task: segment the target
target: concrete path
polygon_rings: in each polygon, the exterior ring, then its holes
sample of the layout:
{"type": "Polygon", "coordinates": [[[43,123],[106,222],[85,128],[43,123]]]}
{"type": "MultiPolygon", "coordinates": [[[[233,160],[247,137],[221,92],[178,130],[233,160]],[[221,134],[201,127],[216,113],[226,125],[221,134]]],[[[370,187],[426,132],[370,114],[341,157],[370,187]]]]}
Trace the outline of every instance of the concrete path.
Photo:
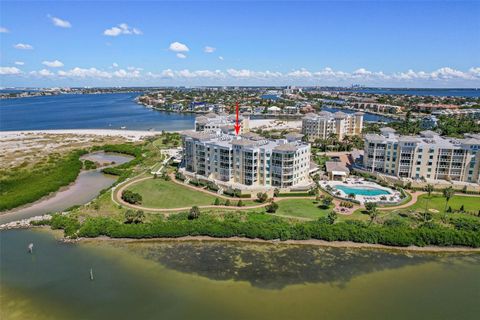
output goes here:
{"type": "MultiPolygon", "coordinates": [[[[112,194],[112,200],[117,204],[134,209],[147,211],[150,212],[160,212],[165,213],[183,211],[188,211],[192,207],[166,208],[151,208],[139,205],[136,205],[125,202],[121,197],[122,192],[134,184],[150,179],[154,179],[150,175],[142,178],[135,178],[117,187],[112,194]]],[[[236,201],[240,200],[245,201],[247,200],[254,201],[254,198],[233,198],[218,194],[205,189],[203,189],[177,181],[172,173],[171,175],[170,173],[171,181],[184,187],[189,188],[198,192],[202,192],[226,200],[236,201]]],[[[256,209],[265,207],[270,203],[268,202],[256,205],[239,207],[219,205],[211,205],[197,206],[201,209],[216,209],[243,210],[256,209]]],[[[302,196],[300,197],[281,197],[273,198],[273,202],[277,202],[290,199],[296,199],[294,200],[302,199],[315,200],[315,196],[302,196]]],[[[345,212],[338,212],[339,214],[346,215],[350,215],[360,206],[356,206],[345,212]]],[[[310,219],[309,218],[292,216],[280,215],[275,214],[278,216],[297,218],[300,220],[310,219]]],[[[341,200],[333,198],[333,202],[336,207],[340,207],[341,200]]]]}

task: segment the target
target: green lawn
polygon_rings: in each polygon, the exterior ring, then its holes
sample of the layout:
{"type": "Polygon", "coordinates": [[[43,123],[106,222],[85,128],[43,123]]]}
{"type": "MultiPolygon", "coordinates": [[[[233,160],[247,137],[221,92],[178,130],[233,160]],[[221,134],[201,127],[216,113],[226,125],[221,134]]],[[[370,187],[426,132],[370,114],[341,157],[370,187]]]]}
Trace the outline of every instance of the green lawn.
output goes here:
{"type": "MultiPolygon", "coordinates": [[[[428,209],[434,209],[429,211],[434,214],[438,213],[432,210],[437,210],[440,214],[444,214],[445,204],[445,198],[440,194],[432,194],[430,199],[428,199],[428,195],[425,194],[420,196],[415,204],[409,207],[405,208],[405,210],[409,210],[424,211],[428,201],[428,209]]],[[[453,211],[458,210],[463,204],[466,211],[473,211],[478,212],[480,209],[480,197],[465,196],[459,195],[454,195],[448,203],[447,210],[450,206],[453,211]]]]}
{"type": "Polygon", "coordinates": [[[142,205],[146,207],[157,208],[167,208],[190,207],[196,205],[212,205],[215,199],[215,196],[204,193],[187,188],[170,181],[166,181],[162,179],[149,179],[138,183],[128,188],[128,190],[139,193],[142,197],[142,205]]]}
{"type": "Polygon", "coordinates": [[[280,215],[300,217],[311,218],[318,218],[326,216],[333,209],[333,205],[326,209],[323,208],[321,203],[314,200],[308,199],[286,199],[278,202],[279,207],[276,213],[280,215]]]}

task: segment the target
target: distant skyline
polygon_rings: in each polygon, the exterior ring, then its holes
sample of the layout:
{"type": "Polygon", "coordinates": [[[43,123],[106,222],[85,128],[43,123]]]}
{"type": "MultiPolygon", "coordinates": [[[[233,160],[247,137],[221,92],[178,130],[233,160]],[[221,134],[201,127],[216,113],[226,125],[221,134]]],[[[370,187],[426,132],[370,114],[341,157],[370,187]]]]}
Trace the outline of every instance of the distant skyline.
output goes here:
{"type": "Polygon", "coordinates": [[[353,84],[387,87],[457,87],[480,88],[480,1],[416,1],[398,2],[338,1],[275,2],[261,1],[224,1],[214,2],[200,1],[158,2],[126,1],[85,2],[69,1],[58,2],[0,1],[0,87],[23,86],[49,87],[54,86],[106,86],[295,85],[348,86],[353,84]]]}

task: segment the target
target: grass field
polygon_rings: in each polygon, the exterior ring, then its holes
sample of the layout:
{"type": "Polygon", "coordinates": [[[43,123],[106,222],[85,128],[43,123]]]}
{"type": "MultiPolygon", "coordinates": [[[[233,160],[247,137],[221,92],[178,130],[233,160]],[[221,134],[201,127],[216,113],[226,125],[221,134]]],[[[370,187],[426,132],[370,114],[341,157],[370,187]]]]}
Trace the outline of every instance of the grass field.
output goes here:
{"type": "Polygon", "coordinates": [[[142,197],[142,206],[154,208],[169,208],[190,207],[195,205],[199,206],[204,205],[212,205],[215,199],[215,196],[204,193],[187,188],[170,181],[166,181],[162,179],[150,179],[139,182],[128,188],[128,190],[139,193],[142,197]]]}
{"type": "Polygon", "coordinates": [[[322,207],[321,203],[314,200],[308,199],[286,199],[278,202],[279,207],[276,213],[280,215],[310,218],[316,219],[327,215],[332,209],[333,205],[326,209],[322,207]]]}
{"type": "MultiPolygon", "coordinates": [[[[428,199],[428,195],[420,195],[416,203],[411,206],[404,209],[404,210],[408,210],[425,211],[426,205],[428,201],[428,208],[432,214],[439,213],[444,215],[445,204],[446,202],[444,197],[440,194],[432,194],[430,199],[428,199]]],[[[454,195],[448,203],[447,210],[450,206],[453,211],[458,210],[463,204],[466,211],[473,211],[478,212],[480,209],[480,197],[466,196],[458,195],[454,195]]]]}

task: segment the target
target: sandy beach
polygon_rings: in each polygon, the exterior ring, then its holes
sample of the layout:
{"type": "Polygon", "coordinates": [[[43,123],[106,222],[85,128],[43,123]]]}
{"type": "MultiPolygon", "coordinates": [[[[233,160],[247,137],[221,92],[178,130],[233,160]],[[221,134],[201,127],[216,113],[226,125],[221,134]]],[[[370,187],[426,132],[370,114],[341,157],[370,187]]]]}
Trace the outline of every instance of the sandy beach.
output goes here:
{"type": "Polygon", "coordinates": [[[56,129],[54,130],[37,130],[15,131],[0,131],[0,139],[20,139],[32,135],[46,134],[59,135],[93,136],[110,137],[122,137],[129,140],[134,141],[138,141],[145,137],[161,134],[161,132],[151,131],[124,130],[106,129],[56,129]]]}
{"type": "Polygon", "coordinates": [[[290,121],[275,119],[252,119],[249,121],[249,125],[251,129],[276,129],[280,130],[287,129],[300,129],[301,127],[301,122],[300,120],[290,121]]]}

